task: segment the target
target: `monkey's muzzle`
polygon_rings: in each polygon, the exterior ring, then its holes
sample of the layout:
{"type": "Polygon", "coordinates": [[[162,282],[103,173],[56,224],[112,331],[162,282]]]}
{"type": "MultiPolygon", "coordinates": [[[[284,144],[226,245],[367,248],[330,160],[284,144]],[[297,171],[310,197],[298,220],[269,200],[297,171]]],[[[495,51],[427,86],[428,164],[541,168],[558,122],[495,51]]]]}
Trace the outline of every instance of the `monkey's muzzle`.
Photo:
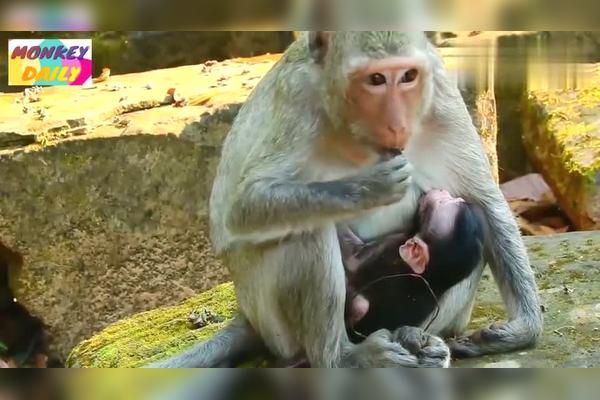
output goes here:
{"type": "Polygon", "coordinates": [[[386,161],[391,159],[397,156],[402,155],[403,151],[401,149],[395,148],[386,148],[379,151],[380,155],[381,161],[386,161]]]}

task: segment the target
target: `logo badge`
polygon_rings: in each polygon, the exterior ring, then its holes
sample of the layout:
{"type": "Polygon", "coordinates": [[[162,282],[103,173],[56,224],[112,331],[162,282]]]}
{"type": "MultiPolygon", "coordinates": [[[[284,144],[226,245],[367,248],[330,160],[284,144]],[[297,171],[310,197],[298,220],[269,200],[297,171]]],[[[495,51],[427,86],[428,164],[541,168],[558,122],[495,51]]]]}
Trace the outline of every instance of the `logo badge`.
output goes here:
{"type": "Polygon", "coordinates": [[[90,85],[92,81],[92,39],[10,39],[8,45],[8,82],[9,86],[23,85],[28,86],[50,86],[69,85],[73,86],[90,85]]]}

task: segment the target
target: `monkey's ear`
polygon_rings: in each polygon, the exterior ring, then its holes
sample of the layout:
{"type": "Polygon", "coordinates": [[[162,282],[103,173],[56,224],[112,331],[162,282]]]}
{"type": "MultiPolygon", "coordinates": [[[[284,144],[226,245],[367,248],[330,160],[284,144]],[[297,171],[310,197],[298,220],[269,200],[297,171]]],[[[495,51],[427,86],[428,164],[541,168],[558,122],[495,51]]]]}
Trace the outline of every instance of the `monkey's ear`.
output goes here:
{"type": "Polygon", "coordinates": [[[331,31],[311,31],[308,35],[308,45],[310,53],[313,58],[317,63],[321,63],[324,57],[328,50],[329,50],[333,32],[331,31]]]}
{"type": "Polygon", "coordinates": [[[429,262],[429,252],[428,245],[416,235],[405,242],[399,249],[400,256],[412,270],[415,274],[422,274],[425,270],[429,262]]]}

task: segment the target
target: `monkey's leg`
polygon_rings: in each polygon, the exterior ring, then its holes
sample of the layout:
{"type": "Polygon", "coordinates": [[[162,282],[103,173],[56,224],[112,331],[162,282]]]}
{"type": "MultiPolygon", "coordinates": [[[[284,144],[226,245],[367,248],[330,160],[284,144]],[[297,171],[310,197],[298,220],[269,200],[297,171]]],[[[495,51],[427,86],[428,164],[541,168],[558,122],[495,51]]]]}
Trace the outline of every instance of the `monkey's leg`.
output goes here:
{"type": "Polygon", "coordinates": [[[265,348],[259,337],[249,324],[245,317],[238,314],[227,326],[216,334],[210,339],[196,345],[182,353],[174,356],[168,359],[149,364],[146,368],[176,368],[217,367],[231,367],[244,360],[254,355],[260,354],[264,354],[265,348]]]}
{"type": "Polygon", "coordinates": [[[464,357],[471,357],[480,355],[513,351],[534,345],[541,334],[543,322],[534,275],[529,263],[528,257],[516,223],[509,209],[500,192],[496,190],[493,197],[494,201],[483,208],[486,214],[486,220],[488,224],[488,233],[486,243],[486,256],[507,308],[508,322],[494,324],[487,328],[482,329],[468,336],[462,337],[449,341],[450,348],[455,356],[464,357]]]}
{"type": "MultiPolygon", "coordinates": [[[[425,334],[426,338],[416,354],[412,353],[402,345],[402,340],[406,340],[405,336],[393,334],[386,330],[377,331],[359,344],[352,344],[347,334],[344,319],[345,293],[345,278],[337,235],[334,225],[310,234],[305,234],[298,238],[292,238],[272,250],[270,262],[278,263],[278,285],[275,289],[279,308],[288,326],[289,333],[294,335],[305,352],[310,364],[315,367],[394,367],[445,366],[449,357],[449,350],[441,340],[432,347],[430,341],[431,335],[425,334]],[[440,358],[439,353],[445,349],[445,357],[440,358]],[[423,349],[429,347],[434,356],[423,349]]],[[[269,325],[262,323],[261,333],[266,344],[282,340],[275,335],[280,332],[268,332],[269,325]]]]}
{"type": "Polygon", "coordinates": [[[485,265],[483,259],[477,268],[472,272],[470,276],[449,289],[439,300],[439,311],[435,319],[431,320],[434,314],[423,323],[423,325],[429,324],[427,331],[435,335],[439,335],[443,337],[452,337],[463,334],[464,331],[469,323],[476,290],[481,278],[485,265]]]}

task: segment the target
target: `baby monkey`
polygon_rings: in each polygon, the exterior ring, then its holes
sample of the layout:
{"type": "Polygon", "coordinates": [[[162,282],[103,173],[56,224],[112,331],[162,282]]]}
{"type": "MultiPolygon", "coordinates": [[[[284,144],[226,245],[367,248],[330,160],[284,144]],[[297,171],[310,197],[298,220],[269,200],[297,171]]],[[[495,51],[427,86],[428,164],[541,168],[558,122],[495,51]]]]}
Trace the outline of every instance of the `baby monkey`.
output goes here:
{"type": "Polygon", "coordinates": [[[479,209],[460,198],[454,198],[446,190],[431,190],[421,197],[412,235],[405,233],[393,233],[366,244],[344,225],[338,229],[347,280],[346,315],[346,326],[353,341],[358,342],[371,333],[383,328],[393,330],[403,326],[421,326],[436,311],[438,299],[449,289],[470,275],[482,260],[484,237],[482,218],[479,209]]]}

